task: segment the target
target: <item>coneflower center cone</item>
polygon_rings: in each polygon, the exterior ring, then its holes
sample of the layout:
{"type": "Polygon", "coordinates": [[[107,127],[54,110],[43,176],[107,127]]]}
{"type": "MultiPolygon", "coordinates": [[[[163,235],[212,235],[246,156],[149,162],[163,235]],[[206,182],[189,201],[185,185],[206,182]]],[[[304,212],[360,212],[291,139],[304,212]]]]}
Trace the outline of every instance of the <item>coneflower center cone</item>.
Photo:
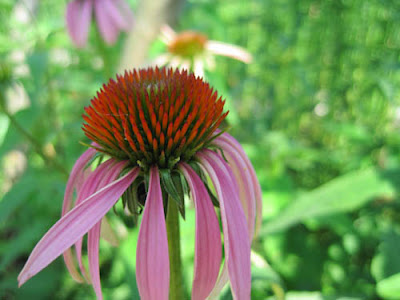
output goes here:
{"type": "Polygon", "coordinates": [[[191,31],[184,31],[176,36],[173,40],[168,47],[168,51],[176,55],[188,58],[192,58],[198,54],[200,54],[205,51],[207,41],[208,41],[207,37],[203,34],[197,32],[191,31]]]}
{"type": "Polygon", "coordinates": [[[213,138],[213,134],[227,114],[223,109],[225,103],[210,86],[199,78],[185,71],[166,69],[150,68],[126,73],[122,76],[117,76],[115,80],[111,79],[91,101],[91,105],[85,108],[83,129],[87,137],[97,144],[93,147],[102,152],[119,159],[129,159],[133,165],[138,165],[144,169],[148,169],[155,164],[160,168],[172,169],[178,161],[189,161],[195,153],[206,147],[213,138]]]}

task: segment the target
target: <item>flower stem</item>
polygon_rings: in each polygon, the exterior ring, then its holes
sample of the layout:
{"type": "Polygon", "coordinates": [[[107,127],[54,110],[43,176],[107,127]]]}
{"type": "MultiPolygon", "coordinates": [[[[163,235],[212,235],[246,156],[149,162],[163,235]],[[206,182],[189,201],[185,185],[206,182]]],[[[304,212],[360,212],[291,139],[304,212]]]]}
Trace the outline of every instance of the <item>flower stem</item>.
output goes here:
{"type": "Polygon", "coordinates": [[[169,299],[174,300],[184,300],[183,281],[181,261],[180,240],[179,220],[179,216],[178,207],[176,203],[173,199],[169,198],[168,201],[168,206],[166,224],[167,228],[168,244],[169,255],[170,265],[170,295],[169,299]]]}

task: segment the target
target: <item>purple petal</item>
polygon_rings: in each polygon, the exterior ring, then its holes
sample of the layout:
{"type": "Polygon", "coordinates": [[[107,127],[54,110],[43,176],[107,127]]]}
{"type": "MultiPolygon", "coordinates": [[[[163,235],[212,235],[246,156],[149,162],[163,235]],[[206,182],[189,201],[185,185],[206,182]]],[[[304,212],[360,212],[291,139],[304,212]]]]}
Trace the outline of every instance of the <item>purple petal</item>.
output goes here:
{"type": "Polygon", "coordinates": [[[115,1],[109,0],[104,0],[103,5],[104,3],[104,8],[107,12],[110,18],[114,24],[119,30],[128,31],[130,30],[133,23],[133,15],[128,5],[127,4],[124,0],[115,1]]]}
{"type": "Polygon", "coordinates": [[[105,42],[110,45],[115,43],[117,39],[119,32],[119,30],[109,15],[108,11],[105,9],[103,1],[95,1],[95,7],[94,5],[96,19],[99,31],[105,42]]]}
{"type": "Polygon", "coordinates": [[[225,251],[225,257],[231,283],[232,291],[235,299],[250,299],[251,282],[250,261],[250,243],[247,228],[246,219],[240,202],[234,177],[230,168],[221,156],[210,150],[204,150],[197,155],[202,166],[210,177],[212,181],[220,202],[220,209],[224,235],[225,251]]]}
{"type": "Polygon", "coordinates": [[[103,300],[101,289],[100,277],[99,266],[99,241],[100,237],[101,221],[100,221],[89,231],[88,236],[88,253],[89,267],[91,278],[92,285],[97,296],[97,300],[103,300]]]}
{"type": "Polygon", "coordinates": [[[136,168],[130,171],[124,176],[108,185],[91,196],[77,206],[60,219],[44,236],[35,247],[18,277],[19,286],[44,268],[78,240],[96,224],[112,207],[138,175],[140,169],[136,168]]]}
{"type": "Polygon", "coordinates": [[[218,278],[217,282],[208,298],[209,299],[218,299],[219,296],[222,290],[228,281],[229,279],[228,269],[227,266],[226,261],[225,261],[222,268],[221,272],[218,278]]]}
{"type": "MultiPolygon", "coordinates": [[[[71,172],[66,186],[63,203],[62,210],[62,217],[71,209],[73,201],[73,194],[74,190],[80,190],[83,182],[89,169],[84,168],[96,152],[96,150],[91,148],[84,152],[76,162],[71,172]]],[[[63,255],[66,266],[73,279],[78,282],[82,282],[84,281],[78,271],[76,270],[71,249],[68,249],[63,255]]]]}
{"type": "Polygon", "coordinates": [[[90,160],[94,155],[97,150],[90,148],[83,153],[76,162],[71,172],[66,186],[62,210],[62,216],[64,215],[71,209],[74,189],[78,186],[80,181],[84,173],[85,167],[90,160]]]}
{"type": "Polygon", "coordinates": [[[70,36],[72,40],[77,47],[83,47],[86,45],[91,18],[93,4],[91,0],[82,1],[76,0],[68,3],[66,10],[66,19],[67,29],[70,36]]]}
{"type": "Polygon", "coordinates": [[[140,229],[138,238],[136,262],[136,266],[137,283],[140,294],[142,300],[168,300],[169,290],[169,261],[167,236],[162,197],[159,174],[157,167],[151,167],[150,174],[149,188],[146,200],[140,229]]]}
{"type": "Polygon", "coordinates": [[[262,219],[262,193],[261,188],[254,169],[250,161],[242,147],[239,142],[227,133],[223,133],[223,134],[216,138],[216,140],[222,140],[228,143],[233,147],[234,147],[239,154],[242,158],[246,165],[251,175],[252,180],[255,193],[256,201],[256,215],[255,236],[261,227],[262,219]]]}
{"type": "MultiPolygon", "coordinates": [[[[82,185],[81,189],[79,191],[77,199],[75,205],[78,205],[94,193],[110,183],[115,180],[122,168],[126,162],[121,162],[115,165],[115,160],[111,159],[98,166],[96,170],[90,173],[86,181],[82,185]]],[[[75,243],[75,249],[79,267],[82,274],[87,282],[90,282],[90,278],[87,275],[86,269],[83,264],[82,257],[82,246],[83,236],[75,243]]],[[[69,267],[71,267],[75,269],[74,265],[69,267]]]]}
{"type": "Polygon", "coordinates": [[[251,242],[253,238],[255,224],[256,202],[255,195],[255,191],[256,187],[254,187],[250,171],[247,166],[245,162],[237,150],[228,143],[221,139],[217,139],[213,142],[222,149],[227,160],[233,171],[236,181],[239,186],[239,194],[243,209],[247,219],[249,237],[251,242]]]}
{"type": "Polygon", "coordinates": [[[192,300],[202,300],[207,298],[214,286],[218,277],[221,261],[221,241],[219,223],[210,197],[203,183],[198,175],[186,163],[181,163],[179,168],[183,173],[189,185],[195,206],[196,218],[196,237],[195,250],[194,277],[192,289],[192,300]]]}

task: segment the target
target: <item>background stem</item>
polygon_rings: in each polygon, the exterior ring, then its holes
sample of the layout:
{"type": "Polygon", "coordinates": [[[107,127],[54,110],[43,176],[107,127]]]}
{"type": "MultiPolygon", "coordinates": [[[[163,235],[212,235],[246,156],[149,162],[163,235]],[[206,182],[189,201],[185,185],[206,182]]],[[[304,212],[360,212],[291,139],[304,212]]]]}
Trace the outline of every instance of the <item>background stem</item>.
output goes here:
{"type": "Polygon", "coordinates": [[[179,218],[179,214],[177,205],[173,199],[169,199],[168,203],[168,207],[166,223],[167,227],[168,244],[170,264],[170,295],[169,299],[174,300],[184,300],[183,281],[181,261],[180,241],[179,218]]]}
{"type": "Polygon", "coordinates": [[[159,34],[160,27],[164,24],[168,24],[172,26],[176,24],[179,15],[186,0],[154,0],[150,1],[146,0],[140,0],[135,15],[136,16],[135,23],[126,40],[125,43],[118,72],[121,72],[146,65],[146,62],[151,43],[156,39],[159,34]]]}
{"type": "Polygon", "coordinates": [[[56,169],[65,175],[68,176],[68,171],[59,162],[45,154],[42,149],[42,145],[22,126],[19,123],[16,119],[5,107],[1,107],[3,112],[8,118],[11,124],[17,131],[29,141],[38,155],[44,160],[46,164],[56,169]]]}

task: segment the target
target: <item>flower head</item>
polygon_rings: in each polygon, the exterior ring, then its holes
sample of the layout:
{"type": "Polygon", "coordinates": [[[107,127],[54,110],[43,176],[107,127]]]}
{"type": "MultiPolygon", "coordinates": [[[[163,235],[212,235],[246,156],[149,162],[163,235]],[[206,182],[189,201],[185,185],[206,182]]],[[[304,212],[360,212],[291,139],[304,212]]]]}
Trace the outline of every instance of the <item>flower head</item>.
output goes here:
{"type": "Polygon", "coordinates": [[[194,31],[184,31],[180,33],[176,33],[172,28],[165,24],[161,29],[162,39],[167,46],[168,52],[159,56],[155,59],[154,63],[158,65],[169,65],[173,67],[180,67],[183,69],[193,69],[196,75],[203,77],[205,67],[213,70],[214,66],[213,56],[217,55],[229,57],[249,64],[252,60],[252,57],[250,53],[244,49],[238,46],[217,41],[210,40],[202,33],[194,31]]]}
{"type": "Polygon", "coordinates": [[[137,214],[143,206],[143,211],[137,247],[137,263],[136,276],[141,299],[168,299],[169,289],[169,262],[164,203],[175,201],[183,208],[185,196],[182,191],[187,190],[194,203],[196,218],[194,277],[192,291],[192,300],[216,296],[229,279],[235,299],[250,299],[250,247],[255,229],[260,223],[261,192],[254,170],[239,143],[231,136],[218,130],[218,126],[227,114],[223,109],[224,102],[208,84],[185,71],[151,68],[126,73],[105,85],[85,110],[83,130],[93,142],[91,146],[77,161],[72,171],[66,188],[61,219],[54,225],[35,247],[18,278],[20,285],[45,267],[58,256],[63,254],[68,270],[76,280],[83,281],[82,275],[92,284],[98,299],[102,298],[98,259],[100,228],[106,225],[105,216],[121,196],[126,209],[137,214]],[[87,233],[90,280],[82,263],[82,239],[87,233]],[[219,223],[214,205],[219,207],[222,222],[225,259],[224,266],[220,272],[222,253],[219,223]],[[99,155],[106,159],[93,170],[88,165],[99,155]],[[73,263],[73,256],[70,248],[75,245],[81,275],[73,263]],[[73,191],[78,195],[73,203],[73,191]]]}
{"type": "Polygon", "coordinates": [[[67,4],[66,15],[66,23],[69,34],[72,40],[77,47],[84,47],[87,41],[93,10],[94,10],[98,28],[102,37],[107,44],[112,44],[116,42],[118,35],[120,31],[129,31],[133,23],[133,15],[127,3],[123,0],[74,0],[67,4]]]}

